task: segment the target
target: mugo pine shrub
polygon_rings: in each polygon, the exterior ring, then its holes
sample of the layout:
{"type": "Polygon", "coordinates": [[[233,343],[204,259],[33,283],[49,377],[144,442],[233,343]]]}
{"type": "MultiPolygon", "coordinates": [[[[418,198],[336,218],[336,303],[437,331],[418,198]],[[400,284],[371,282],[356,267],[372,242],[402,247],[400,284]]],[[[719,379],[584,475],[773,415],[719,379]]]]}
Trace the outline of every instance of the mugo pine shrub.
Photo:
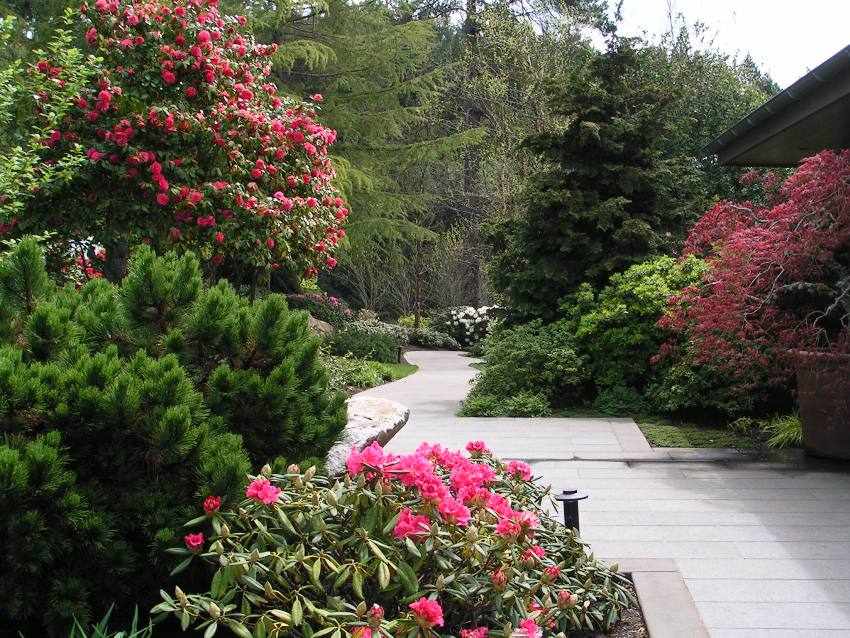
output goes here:
{"type": "Polygon", "coordinates": [[[73,616],[83,622],[103,614],[113,599],[122,615],[151,599],[172,565],[161,552],[181,537],[180,525],[198,499],[214,494],[231,503],[250,467],[269,462],[279,468],[325,454],[345,422],[344,395],[328,391],[327,376],[319,359],[319,340],[308,332],[306,313],[290,313],[280,295],[249,303],[225,282],[205,288],[193,255],[155,257],[149,247],[140,248],[121,288],[97,278],[78,290],[71,286],[55,289],[45,273],[43,255],[34,241],[26,239],[0,265],[0,441],[0,543],[4,568],[0,572],[0,624],[32,636],[67,631],[73,616]]]}
{"type": "Polygon", "coordinates": [[[601,630],[612,625],[631,602],[623,576],[593,558],[572,531],[547,515],[543,506],[549,491],[531,479],[530,467],[518,461],[501,462],[479,440],[466,446],[472,457],[424,443],[413,455],[394,456],[375,443],[361,452],[352,449],[344,477],[329,480],[310,469],[303,474],[291,467],[286,474],[273,474],[267,469],[251,481],[236,511],[217,510],[187,537],[188,548],[175,549],[192,561],[206,562],[212,577],[203,592],[187,594],[188,586],[166,593],[154,611],[166,612],[210,635],[220,629],[237,636],[356,638],[438,636],[473,638],[508,635],[511,627],[525,630],[529,638],[581,629],[601,630]]]}

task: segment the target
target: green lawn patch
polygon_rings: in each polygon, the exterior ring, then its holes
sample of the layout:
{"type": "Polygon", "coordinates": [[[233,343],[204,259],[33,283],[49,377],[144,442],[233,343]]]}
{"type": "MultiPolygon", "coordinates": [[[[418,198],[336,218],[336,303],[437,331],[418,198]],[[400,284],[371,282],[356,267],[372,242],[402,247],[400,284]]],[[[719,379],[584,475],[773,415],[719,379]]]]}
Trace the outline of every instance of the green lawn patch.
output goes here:
{"type": "Polygon", "coordinates": [[[720,448],[754,448],[759,447],[759,440],[747,434],[737,433],[729,429],[706,426],[685,422],[679,422],[659,417],[635,417],[635,421],[649,443],[654,447],[720,448]]]}
{"type": "Polygon", "coordinates": [[[484,362],[477,362],[469,364],[471,368],[472,367],[480,371],[483,371],[486,367],[486,363],[484,362]]]}
{"type": "Polygon", "coordinates": [[[410,375],[414,373],[418,370],[418,366],[412,364],[397,363],[393,364],[383,364],[391,371],[391,380],[395,381],[410,375]]]}

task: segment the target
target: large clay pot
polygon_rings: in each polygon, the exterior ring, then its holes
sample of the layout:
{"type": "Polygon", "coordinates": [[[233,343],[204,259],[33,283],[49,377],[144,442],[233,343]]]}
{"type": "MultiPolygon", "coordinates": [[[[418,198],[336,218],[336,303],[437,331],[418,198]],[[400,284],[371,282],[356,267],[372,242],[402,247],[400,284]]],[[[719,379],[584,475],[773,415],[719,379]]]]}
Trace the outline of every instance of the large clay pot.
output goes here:
{"type": "Polygon", "coordinates": [[[814,456],[841,459],[850,459],[850,354],[840,354],[824,352],[798,352],[800,365],[797,372],[798,395],[804,447],[807,453],[814,456]]]}

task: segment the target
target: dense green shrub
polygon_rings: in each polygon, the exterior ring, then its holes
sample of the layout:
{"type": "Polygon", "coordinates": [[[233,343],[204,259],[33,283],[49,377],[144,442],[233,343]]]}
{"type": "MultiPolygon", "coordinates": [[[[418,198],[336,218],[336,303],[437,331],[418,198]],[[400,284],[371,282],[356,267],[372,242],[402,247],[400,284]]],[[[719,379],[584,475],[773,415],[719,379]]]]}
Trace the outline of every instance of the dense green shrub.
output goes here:
{"type": "Polygon", "coordinates": [[[475,630],[474,636],[507,634],[512,626],[537,636],[543,626],[554,633],[608,629],[631,602],[625,577],[590,556],[575,534],[550,515],[553,503],[547,488],[533,480],[527,464],[497,460],[480,440],[467,446],[473,458],[425,443],[412,455],[397,457],[386,453],[376,444],[348,456],[346,476],[334,481],[313,473],[262,474],[253,480],[237,510],[215,513],[212,520],[201,516],[197,555],[178,548],[190,561],[206,562],[212,575],[208,585],[195,594],[188,586],[163,595],[163,602],[156,608],[207,632],[228,628],[237,636],[336,636],[346,638],[373,636],[457,636],[464,630],[475,630]]]}
{"type": "Polygon", "coordinates": [[[308,311],[314,318],[324,321],[335,327],[341,327],[352,315],[351,310],[343,300],[333,296],[328,296],[318,293],[302,293],[287,295],[287,302],[290,308],[308,311]]]}
{"type": "Polygon", "coordinates": [[[408,344],[409,338],[407,329],[397,325],[385,323],[375,320],[358,320],[349,322],[340,330],[327,337],[331,352],[338,356],[344,356],[349,354],[358,359],[368,359],[385,363],[398,363],[402,348],[408,344]]]}
{"type": "Polygon", "coordinates": [[[548,401],[545,395],[541,393],[520,393],[505,399],[503,403],[503,411],[505,416],[514,417],[543,417],[550,416],[552,411],[548,401]]]}
{"type": "Polygon", "coordinates": [[[350,356],[341,356],[327,355],[325,359],[330,381],[330,385],[333,389],[350,393],[354,390],[377,386],[393,378],[392,371],[385,364],[375,361],[355,358],[350,356]]]}
{"type": "MultiPolygon", "coordinates": [[[[413,330],[415,325],[415,316],[411,314],[399,317],[397,321],[398,325],[402,326],[410,330],[413,330]]],[[[429,328],[431,321],[429,317],[420,316],[420,329],[425,329],[429,328]]]]}
{"type": "Polygon", "coordinates": [[[588,370],[597,388],[623,386],[641,389],[649,376],[650,360],[670,335],[656,325],[664,315],[670,298],[686,287],[698,283],[707,266],[703,261],[693,256],[679,262],[671,257],[660,258],[632,266],[625,271],[612,275],[607,284],[596,296],[588,285],[584,285],[567,311],[575,328],[576,343],[581,353],[586,356],[588,370]]]}
{"type": "Polygon", "coordinates": [[[468,396],[462,404],[461,408],[458,412],[459,416],[490,417],[506,416],[504,404],[502,398],[491,395],[468,396]]]}
{"type": "Polygon", "coordinates": [[[569,325],[564,322],[546,325],[537,320],[530,323],[497,330],[487,340],[485,350],[487,365],[477,379],[469,397],[490,395],[506,398],[523,393],[540,394],[553,406],[566,405],[580,397],[583,385],[587,378],[584,359],[577,354],[569,325]]]}
{"type": "Polygon", "coordinates": [[[0,492],[4,508],[0,529],[4,568],[0,573],[0,625],[20,628],[33,635],[66,631],[74,614],[82,623],[105,611],[105,600],[146,602],[163,583],[169,565],[160,552],[181,537],[180,522],[204,495],[218,494],[227,502],[234,497],[249,466],[271,462],[277,467],[324,455],[346,422],[344,395],[332,392],[319,357],[319,339],[310,334],[305,313],[289,313],[284,298],[276,294],[255,302],[240,296],[225,282],[205,288],[194,255],[155,257],[148,247],[140,248],[121,287],[96,279],[81,288],[53,288],[45,272],[42,252],[32,240],[24,240],[0,266],[0,323],[6,343],[0,350],[0,492]]]}
{"type": "Polygon", "coordinates": [[[449,335],[439,331],[424,328],[417,330],[410,330],[410,344],[424,348],[450,350],[461,350],[460,343],[455,339],[449,335]]]}
{"type": "Polygon", "coordinates": [[[647,406],[641,394],[635,389],[631,387],[619,386],[608,388],[604,388],[600,390],[593,402],[593,408],[598,411],[608,415],[615,416],[632,417],[646,412],[647,406]]]}

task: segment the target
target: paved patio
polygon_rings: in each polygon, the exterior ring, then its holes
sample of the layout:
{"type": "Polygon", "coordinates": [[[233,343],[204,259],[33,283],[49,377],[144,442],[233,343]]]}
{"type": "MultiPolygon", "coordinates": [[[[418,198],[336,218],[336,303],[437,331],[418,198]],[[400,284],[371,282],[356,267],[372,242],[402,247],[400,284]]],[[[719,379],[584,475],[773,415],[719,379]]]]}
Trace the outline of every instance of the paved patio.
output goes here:
{"type": "Polygon", "coordinates": [[[362,393],[396,400],[411,408],[411,420],[388,446],[394,452],[409,452],[424,440],[462,449],[468,440],[481,439],[500,456],[525,460],[554,488],[575,487],[591,496],[581,507],[582,535],[597,555],[633,573],[652,637],[775,638],[850,638],[850,464],[815,462],[795,453],[781,455],[783,461],[762,461],[736,451],[652,449],[631,419],[509,419],[459,418],[454,416],[476,373],[469,358],[446,352],[411,352],[407,358],[421,368],[414,376],[362,393]]]}

